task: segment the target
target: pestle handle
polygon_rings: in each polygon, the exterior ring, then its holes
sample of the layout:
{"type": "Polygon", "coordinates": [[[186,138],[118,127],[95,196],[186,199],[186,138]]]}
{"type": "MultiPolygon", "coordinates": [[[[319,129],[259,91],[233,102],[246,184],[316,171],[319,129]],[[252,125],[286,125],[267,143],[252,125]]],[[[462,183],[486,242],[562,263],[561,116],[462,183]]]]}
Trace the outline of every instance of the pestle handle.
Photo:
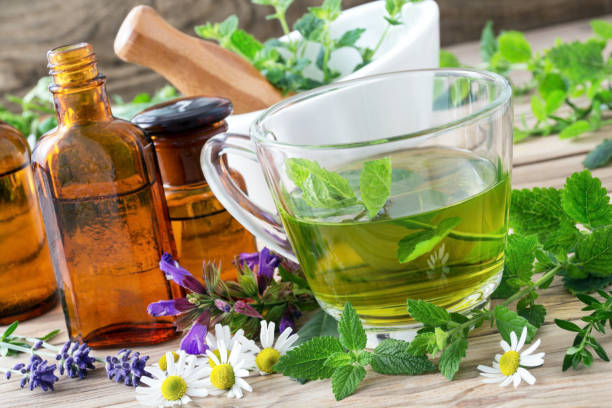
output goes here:
{"type": "Polygon", "coordinates": [[[203,95],[224,97],[232,101],[235,113],[244,113],[266,108],[282,99],[282,94],[254,67],[242,57],[211,42],[206,41],[184,34],[170,25],[151,7],[141,5],[132,9],[123,22],[115,38],[114,47],[115,53],[124,61],[139,64],[150,68],[162,75],[182,93],[187,96],[203,95]]]}

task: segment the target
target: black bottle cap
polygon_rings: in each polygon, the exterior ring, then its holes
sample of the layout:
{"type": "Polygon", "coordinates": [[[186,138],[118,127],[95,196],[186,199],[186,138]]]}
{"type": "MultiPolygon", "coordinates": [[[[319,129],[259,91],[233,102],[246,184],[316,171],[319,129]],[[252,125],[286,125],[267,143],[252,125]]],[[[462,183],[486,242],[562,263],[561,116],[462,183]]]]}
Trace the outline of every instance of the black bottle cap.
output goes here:
{"type": "Polygon", "coordinates": [[[209,127],[215,123],[221,121],[231,114],[233,110],[232,103],[228,100],[224,98],[214,97],[183,97],[152,106],[136,115],[131,121],[151,135],[155,135],[167,133],[181,133],[209,127]]]}

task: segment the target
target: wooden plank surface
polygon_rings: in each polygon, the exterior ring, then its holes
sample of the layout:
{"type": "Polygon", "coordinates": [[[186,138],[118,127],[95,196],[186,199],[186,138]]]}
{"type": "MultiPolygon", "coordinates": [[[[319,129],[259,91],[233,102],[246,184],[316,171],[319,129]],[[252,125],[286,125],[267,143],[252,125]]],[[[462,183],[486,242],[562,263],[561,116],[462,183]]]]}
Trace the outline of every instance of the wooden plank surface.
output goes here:
{"type": "MultiPolygon", "coordinates": [[[[547,353],[544,366],[531,370],[537,379],[536,385],[530,387],[523,384],[517,389],[482,383],[475,366],[479,364],[490,364],[495,353],[499,352],[499,335],[490,328],[479,328],[469,339],[470,345],[467,355],[455,380],[450,382],[437,373],[417,377],[383,376],[369,372],[355,394],[338,403],[334,401],[329,380],[313,382],[301,385],[279,375],[263,377],[255,376],[248,379],[255,391],[239,401],[222,397],[201,399],[193,406],[220,407],[289,407],[293,408],[332,407],[491,407],[525,408],[542,407],[570,408],[579,407],[606,407],[612,397],[612,364],[597,360],[592,368],[562,373],[561,364],[564,352],[572,337],[552,324],[554,318],[574,320],[583,315],[580,304],[557,282],[541,294],[540,301],[549,309],[545,324],[537,335],[543,339],[539,350],[547,353]]],[[[107,381],[104,369],[100,368],[85,381],[62,379],[54,394],[18,390],[18,378],[8,381],[0,380],[0,407],[92,408],[97,407],[138,407],[133,389],[107,381]]],[[[513,173],[513,185],[517,188],[540,186],[562,186],[567,175],[582,169],[581,163],[587,151],[602,139],[612,135],[611,128],[605,128],[594,134],[575,142],[560,141],[555,137],[536,139],[515,146],[515,167],[513,173]]],[[[528,38],[536,43],[538,48],[549,46],[552,41],[543,41],[559,36],[565,39],[584,38],[590,34],[585,21],[529,33],[528,38]]],[[[57,307],[51,313],[24,323],[20,326],[19,333],[27,335],[37,335],[56,328],[64,328],[63,316],[57,307]]],[[[178,347],[178,339],[162,345],[137,349],[156,360],[166,351],[178,347]]],[[[453,48],[463,60],[475,60],[478,50],[477,44],[466,44],[453,48]]],[[[608,189],[612,191],[612,166],[594,171],[608,189]]],[[[516,114],[528,112],[522,99],[515,101],[516,114]]],[[[600,340],[604,348],[612,350],[612,336],[605,336],[600,340]]],[[[0,364],[7,365],[16,363],[17,359],[0,359],[0,364]]],[[[111,351],[96,351],[96,355],[112,354],[111,351]]],[[[66,339],[64,335],[57,339],[58,343],[66,339]]],[[[606,16],[607,20],[612,21],[612,16],[606,16]]]]}

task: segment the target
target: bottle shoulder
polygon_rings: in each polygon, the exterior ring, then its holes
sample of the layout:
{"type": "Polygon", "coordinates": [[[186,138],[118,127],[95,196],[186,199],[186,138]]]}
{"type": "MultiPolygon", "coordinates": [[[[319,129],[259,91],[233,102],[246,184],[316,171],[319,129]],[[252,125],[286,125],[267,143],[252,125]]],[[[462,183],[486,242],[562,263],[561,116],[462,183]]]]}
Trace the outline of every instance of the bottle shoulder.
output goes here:
{"type": "Polygon", "coordinates": [[[6,123],[0,122],[0,174],[6,173],[21,167],[29,163],[30,155],[28,143],[24,137],[14,128],[6,123]]]}
{"type": "Polygon", "coordinates": [[[154,161],[150,157],[153,152],[152,145],[147,139],[141,129],[127,121],[117,119],[110,121],[89,123],[57,128],[44,135],[33,150],[32,161],[37,172],[41,172],[51,185],[56,197],[63,198],[74,198],[88,196],[103,196],[136,190],[155,181],[154,161]]]}

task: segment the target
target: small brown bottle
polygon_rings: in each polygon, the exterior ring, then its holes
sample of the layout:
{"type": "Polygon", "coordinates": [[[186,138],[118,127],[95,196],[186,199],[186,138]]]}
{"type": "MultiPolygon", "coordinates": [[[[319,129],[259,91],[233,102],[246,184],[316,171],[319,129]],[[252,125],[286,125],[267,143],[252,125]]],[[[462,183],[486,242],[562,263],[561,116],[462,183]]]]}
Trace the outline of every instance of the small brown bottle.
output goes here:
{"type": "Polygon", "coordinates": [[[58,118],[58,128],[44,135],[35,148],[32,155],[40,201],[70,338],[86,341],[93,347],[154,343],[169,339],[176,334],[170,317],[151,317],[146,311],[149,303],[172,297],[172,289],[157,265],[163,252],[176,254],[153,146],[140,129],[128,122],[113,118],[104,86],[105,78],[98,73],[95,55],[91,45],[82,43],[52,49],[47,55],[53,82],[51,86],[58,118]]]}
{"type": "Polygon", "coordinates": [[[30,162],[30,154],[28,144],[19,132],[7,124],[0,121],[0,325],[8,324],[16,320],[23,320],[40,315],[54,306],[57,301],[56,284],[36,193],[30,162]]]}
{"type": "MultiPolygon", "coordinates": [[[[203,261],[222,263],[222,280],[231,280],[236,278],[236,271],[231,262],[240,252],[256,252],[255,240],[253,236],[225,210],[209,188],[200,166],[200,154],[203,146],[210,137],[227,130],[227,124],[224,120],[232,111],[232,105],[228,100],[221,98],[197,97],[186,97],[166,102],[152,107],[135,116],[132,121],[145,130],[153,140],[159,162],[173,230],[176,241],[181,264],[202,281],[201,274],[203,261]]],[[[238,174],[234,174],[234,179],[244,190],[244,181],[238,174]]]]}

